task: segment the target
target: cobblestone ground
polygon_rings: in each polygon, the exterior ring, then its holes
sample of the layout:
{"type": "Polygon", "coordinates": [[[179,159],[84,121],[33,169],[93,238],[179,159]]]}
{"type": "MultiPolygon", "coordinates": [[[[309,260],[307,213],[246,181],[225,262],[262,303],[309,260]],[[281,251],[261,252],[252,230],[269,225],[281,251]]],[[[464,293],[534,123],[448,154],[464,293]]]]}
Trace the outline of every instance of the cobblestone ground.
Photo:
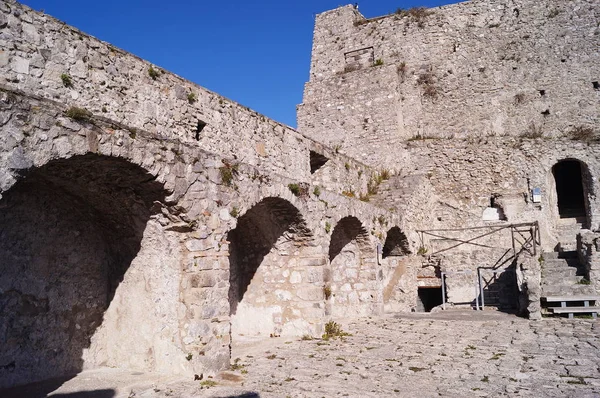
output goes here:
{"type": "MultiPolygon", "coordinates": [[[[423,397],[508,396],[537,397],[600,397],[600,342],[597,321],[589,319],[547,319],[535,322],[492,311],[479,312],[448,311],[442,313],[427,315],[410,314],[361,320],[340,324],[351,336],[336,340],[274,338],[252,343],[248,342],[234,348],[233,355],[236,365],[232,371],[221,373],[220,378],[197,381],[174,379],[149,379],[117,388],[111,396],[124,397],[225,397],[229,396],[258,397],[423,397]],[[214,380],[218,385],[208,387],[214,380]]],[[[63,385],[56,393],[71,393],[77,391],[77,379],[80,383],[85,373],[63,385]]],[[[103,379],[98,370],[88,374],[87,390],[93,385],[107,387],[106,383],[92,383],[92,378],[103,379]]]]}

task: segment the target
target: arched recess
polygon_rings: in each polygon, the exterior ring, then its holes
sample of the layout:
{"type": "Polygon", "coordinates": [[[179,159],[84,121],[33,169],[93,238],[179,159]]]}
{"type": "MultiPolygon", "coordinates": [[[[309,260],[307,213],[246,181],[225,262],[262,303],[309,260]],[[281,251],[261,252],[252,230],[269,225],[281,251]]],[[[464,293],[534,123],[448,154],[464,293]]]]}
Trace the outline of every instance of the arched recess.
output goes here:
{"type": "MultiPolygon", "coordinates": [[[[91,154],[52,161],[41,167],[29,170],[23,178],[4,194],[0,204],[0,388],[54,377],[71,375],[83,369],[101,365],[148,370],[157,368],[154,364],[155,339],[161,339],[157,330],[161,316],[157,307],[165,307],[163,312],[175,311],[178,286],[178,280],[173,289],[165,286],[171,281],[170,269],[179,269],[177,248],[163,234],[163,230],[153,218],[167,194],[161,183],[145,170],[123,159],[91,154]]],[[[163,329],[170,329],[170,320],[162,322],[163,329]]],[[[163,353],[170,350],[163,344],[163,353]]]]}
{"type": "Polygon", "coordinates": [[[573,218],[582,223],[585,228],[589,227],[590,221],[590,195],[594,194],[593,180],[586,164],[576,159],[565,159],[556,163],[552,168],[556,192],[558,214],[560,218],[573,218]]]}
{"type": "Polygon", "coordinates": [[[328,302],[328,313],[337,318],[342,318],[367,315],[379,312],[381,299],[378,267],[376,250],[370,242],[369,234],[362,224],[360,220],[352,216],[348,216],[341,219],[336,225],[332,233],[329,250],[329,269],[325,270],[324,279],[327,293],[326,298],[328,302]]]}
{"type": "Polygon", "coordinates": [[[408,240],[405,234],[401,231],[399,227],[392,227],[388,232],[386,238],[382,251],[382,258],[386,258],[390,256],[403,256],[411,254],[408,240]]]}
{"type": "Polygon", "coordinates": [[[232,339],[238,339],[242,336],[294,335],[309,333],[312,329],[309,319],[314,318],[309,312],[321,300],[320,291],[310,284],[319,279],[314,276],[315,271],[303,265],[302,258],[303,249],[312,244],[312,234],[299,210],[287,200],[275,197],[269,197],[260,201],[238,219],[236,228],[229,232],[228,237],[230,244],[230,280],[229,295],[231,314],[231,329],[232,339]]]}

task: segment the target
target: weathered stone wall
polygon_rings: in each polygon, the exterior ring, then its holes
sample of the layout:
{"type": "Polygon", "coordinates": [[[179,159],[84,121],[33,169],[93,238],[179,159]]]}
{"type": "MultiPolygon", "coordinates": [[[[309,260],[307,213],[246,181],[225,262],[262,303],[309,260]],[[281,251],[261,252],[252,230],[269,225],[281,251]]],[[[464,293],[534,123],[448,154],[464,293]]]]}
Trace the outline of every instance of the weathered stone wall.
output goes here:
{"type": "MultiPolygon", "coordinates": [[[[295,195],[288,185],[298,181],[198,149],[194,142],[184,142],[137,130],[135,134],[113,121],[93,116],[79,121],[64,116],[65,105],[10,90],[1,92],[0,174],[7,177],[2,188],[0,206],[0,302],[3,309],[0,321],[1,386],[7,386],[99,366],[124,367],[140,370],[190,374],[211,373],[228,366],[230,335],[238,324],[248,328],[248,318],[262,306],[277,307],[268,323],[254,334],[319,334],[329,317],[325,315],[324,278],[332,230],[342,217],[355,217],[367,232],[365,243],[374,257],[367,259],[370,274],[377,274],[379,266],[375,260],[377,243],[383,244],[389,227],[401,225],[398,215],[321,187],[318,196],[311,184],[305,182],[295,195]],[[230,286],[241,283],[231,270],[231,232],[255,209],[273,200],[286,204],[283,212],[268,206],[268,214],[278,215],[262,232],[276,237],[266,248],[254,243],[247,235],[240,236],[255,253],[264,255],[241,302],[252,304],[251,311],[232,319],[230,286]],[[286,224],[287,214],[297,214],[303,227],[299,230],[296,223],[286,224]],[[290,237],[301,232],[311,238],[290,244],[290,237]],[[273,288],[272,294],[264,295],[262,291],[273,288]]],[[[370,306],[374,313],[380,310],[382,284],[378,278],[369,287],[376,290],[370,306]]]]}
{"type": "Polygon", "coordinates": [[[600,45],[600,10],[596,1],[584,0],[568,2],[521,0],[475,0],[432,9],[420,14],[395,14],[367,20],[349,5],[317,15],[314,33],[310,78],[305,88],[303,102],[298,109],[298,129],[304,134],[331,145],[341,145],[342,152],[371,165],[395,165],[406,156],[399,148],[402,142],[415,136],[468,137],[518,135],[542,132],[545,136],[563,136],[574,127],[598,125],[600,94],[600,56],[597,50],[600,45]],[[371,52],[370,63],[355,55],[359,50],[371,52]]]}

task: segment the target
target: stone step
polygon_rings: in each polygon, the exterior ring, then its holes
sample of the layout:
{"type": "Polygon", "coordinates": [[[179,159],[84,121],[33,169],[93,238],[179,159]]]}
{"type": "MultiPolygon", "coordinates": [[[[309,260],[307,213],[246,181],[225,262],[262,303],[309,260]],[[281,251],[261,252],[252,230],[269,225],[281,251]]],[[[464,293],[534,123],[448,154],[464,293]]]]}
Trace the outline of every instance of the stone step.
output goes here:
{"type": "Polygon", "coordinates": [[[542,256],[545,260],[554,259],[556,259],[577,258],[577,252],[575,251],[567,251],[559,252],[553,251],[555,252],[544,252],[542,256]]]}
{"type": "Polygon", "coordinates": [[[581,271],[577,268],[571,267],[543,267],[542,270],[542,278],[546,278],[551,277],[555,275],[559,278],[566,277],[575,277],[581,271]]]}

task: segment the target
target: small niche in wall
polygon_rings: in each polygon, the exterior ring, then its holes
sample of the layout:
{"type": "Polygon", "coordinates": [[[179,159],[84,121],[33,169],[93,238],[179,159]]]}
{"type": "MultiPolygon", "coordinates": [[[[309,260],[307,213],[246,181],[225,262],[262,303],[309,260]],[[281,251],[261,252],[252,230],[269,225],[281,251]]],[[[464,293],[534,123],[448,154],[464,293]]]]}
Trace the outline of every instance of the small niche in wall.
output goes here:
{"type": "Polygon", "coordinates": [[[484,209],[482,216],[482,221],[507,221],[507,218],[501,205],[497,202],[498,196],[493,194],[490,198],[490,206],[484,209]]]}
{"type": "Polygon", "coordinates": [[[547,109],[543,111],[540,113],[544,116],[546,116],[550,115],[550,113],[549,109],[547,109]]]}
{"type": "Polygon", "coordinates": [[[600,83],[597,81],[593,81],[592,84],[594,89],[596,90],[600,90],[600,83]]]}
{"type": "Polygon", "coordinates": [[[311,150],[310,153],[310,166],[311,174],[313,174],[319,169],[326,164],[329,159],[323,155],[317,152],[311,150]]]}
{"type": "Polygon", "coordinates": [[[206,127],[207,123],[203,122],[202,120],[198,120],[197,125],[197,127],[195,133],[195,140],[199,141],[200,139],[200,134],[205,127],[206,127]]]}
{"type": "Polygon", "coordinates": [[[542,97],[546,95],[546,90],[538,90],[539,93],[542,97]]]}

